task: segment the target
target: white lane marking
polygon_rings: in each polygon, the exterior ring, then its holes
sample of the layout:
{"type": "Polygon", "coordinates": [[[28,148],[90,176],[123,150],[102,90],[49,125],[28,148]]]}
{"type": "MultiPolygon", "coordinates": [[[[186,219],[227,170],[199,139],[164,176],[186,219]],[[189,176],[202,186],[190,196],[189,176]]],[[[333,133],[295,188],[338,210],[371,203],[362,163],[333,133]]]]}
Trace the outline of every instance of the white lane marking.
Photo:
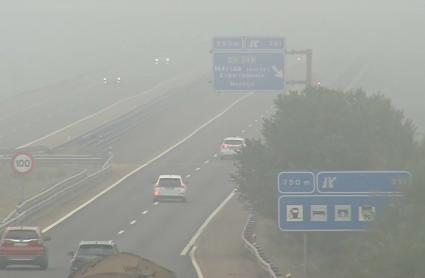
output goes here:
{"type": "Polygon", "coordinates": [[[258,121],[258,119],[255,119],[256,124],[258,121]]]}
{"type": "Polygon", "coordinates": [[[184,177],[186,178],[190,178],[191,176],[191,174],[189,174],[184,177]]]}
{"type": "Polygon", "coordinates": [[[209,162],[209,160],[207,160],[203,162],[205,163],[203,164],[208,164],[209,162]]]}
{"type": "Polygon", "coordinates": [[[191,261],[194,268],[197,274],[197,277],[200,278],[204,278],[204,276],[198,263],[195,256],[195,253],[197,249],[197,246],[194,246],[191,251],[190,254],[191,261]]]}
{"type": "Polygon", "coordinates": [[[92,114],[78,120],[74,122],[48,134],[33,141],[18,147],[16,148],[18,149],[25,148],[41,141],[47,138],[57,134],[80,123],[95,117],[100,114],[122,103],[141,96],[142,95],[146,94],[153,91],[158,88],[172,81],[177,80],[177,77],[174,77],[158,84],[140,93],[122,99],[96,112],[92,114]]]}
{"type": "Polygon", "coordinates": [[[197,171],[198,171],[202,168],[199,167],[194,170],[197,171]]]}
{"type": "Polygon", "coordinates": [[[187,254],[195,243],[204,230],[211,221],[220,211],[234,195],[234,191],[232,191],[225,199],[208,217],[205,221],[200,227],[188,243],[185,248],[181,251],[180,256],[186,256],[187,254]]]}
{"type": "Polygon", "coordinates": [[[240,132],[245,133],[247,131],[244,129],[240,132]]]}
{"type": "Polygon", "coordinates": [[[157,201],[153,203],[155,204],[153,205],[158,205],[160,203],[157,201]]]}
{"type": "Polygon", "coordinates": [[[213,155],[214,158],[217,158],[218,156],[217,152],[216,154],[213,155]]]}
{"type": "Polygon", "coordinates": [[[118,236],[119,235],[125,234],[123,233],[126,231],[122,230],[118,232],[118,236]]]}
{"type": "Polygon", "coordinates": [[[248,127],[251,128],[252,126],[252,124],[249,124],[248,127]]]}
{"type": "MultiPolygon", "coordinates": [[[[53,223],[44,229],[43,232],[46,232],[65,221],[66,220],[104,195],[119,185],[128,178],[157,160],[161,158],[191,138],[204,128],[213,122],[221,117],[240,102],[253,94],[252,93],[243,96],[239,98],[228,106],[221,112],[203,124],[192,132],[187,136],[155,157],[150,160],[144,164],[131,171],[126,175],[110,186],[96,195],[92,198],[53,223]]],[[[154,205],[158,205],[158,202],[155,202],[154,205]]]]}
{"type": "Polygon", "coordinates": [[[134,220],[130,222],[130,225],[134,225],[136,222],[136,220],[134,220]]]}
{"type": "Polygon", "coordinates": [[[150,211],[146,210],[142,212],[142,215],[145,215],[150,211]]]}
{"type": "Polygon", "coordinates": [[[260,118],[264,118],[264,114],[262,114],[261,113],[260,118]]]}

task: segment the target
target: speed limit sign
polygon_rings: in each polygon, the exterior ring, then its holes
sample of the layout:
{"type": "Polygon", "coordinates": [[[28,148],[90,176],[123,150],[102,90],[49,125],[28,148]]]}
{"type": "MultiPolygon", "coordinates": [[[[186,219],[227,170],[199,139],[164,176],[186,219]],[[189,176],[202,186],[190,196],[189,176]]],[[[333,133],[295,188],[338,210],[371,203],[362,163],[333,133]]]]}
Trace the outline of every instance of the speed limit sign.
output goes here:
{"type": "Polygon", "coordinates": [[[15,171],[20,174],[25,174],[29,173],[32,169],[34,165],[34,161],[32,155],[28,153],[16,153],[12,159],[12,166],[15,171]]]}

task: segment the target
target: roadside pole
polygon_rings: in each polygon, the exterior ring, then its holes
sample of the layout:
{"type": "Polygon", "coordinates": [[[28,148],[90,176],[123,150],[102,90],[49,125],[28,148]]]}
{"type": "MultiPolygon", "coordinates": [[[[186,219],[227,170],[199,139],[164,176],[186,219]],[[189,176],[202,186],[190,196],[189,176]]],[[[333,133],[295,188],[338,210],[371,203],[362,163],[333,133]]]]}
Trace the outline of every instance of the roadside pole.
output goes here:
{"type": "Polygon", "coordinates": [[[303,274],[304,278],[307,278],[308,276],[308,252],[308,237],[307,232],[304,232],[303,235],[303,255],[304,259],[303,268],[303,274]]]}

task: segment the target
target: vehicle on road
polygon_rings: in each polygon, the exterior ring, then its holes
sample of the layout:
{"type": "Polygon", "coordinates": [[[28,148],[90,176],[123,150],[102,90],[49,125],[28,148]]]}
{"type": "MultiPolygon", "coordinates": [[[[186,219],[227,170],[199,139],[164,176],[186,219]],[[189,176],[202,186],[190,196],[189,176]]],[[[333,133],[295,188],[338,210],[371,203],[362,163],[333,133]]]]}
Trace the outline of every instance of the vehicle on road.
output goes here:
{"type": "Polygon", "coordinates": [[[158,179],[154,182],[153,201],[155,202],[161,200],[178,200],[184,202],[186,201],[186,184],[180,175],[160,175],[158,179]]]}
{"type": "Polygon", "coordinates": [[[0,269],[4,269],[11,265],[37,265],[44,270],[48,268],[48,251],[45,242],[50,240],[50,236],[44,236],[39,227],[22,226],[18,227],[7,227],[2,234],[0,241],[0,269]]]}
{"type": "Polygon", "coordinates": [[[148,278],[176,278],[175,273],[151,261],[134,254],[128,253],[119,253],[121,254],[97,258],[96,260],[86,263],[81,269],[70,274],[67,278],[107,278],[105,277],[113,278],[139,278],[143,277],[148,278]]]}
{"type": "Polygon", "coordinates": [[[220,154],[220,159],[228,158],[232,158],[233,157],[240,152],[246,147],[245,139],[241,137],[225,137],[220,147],[220,151],[219,156],[220,154]]]}
{"type": "Polygon", "coordinates": [[[155,57],[154,62],[156,65],[163,64],[167,64],[167,65],[171,63],[171,58],[167,57],[155,57]]]}
{"type": "Polygon", "coordinates": [[[80,270],[83,266],[92,261],[102,257],[116,255],[120,253],[115,242],[111,241],[81,241],[76,252],[75,253],[72,251],[67,254],[72,257],[70,271],[72,273],[80,270]]]}

